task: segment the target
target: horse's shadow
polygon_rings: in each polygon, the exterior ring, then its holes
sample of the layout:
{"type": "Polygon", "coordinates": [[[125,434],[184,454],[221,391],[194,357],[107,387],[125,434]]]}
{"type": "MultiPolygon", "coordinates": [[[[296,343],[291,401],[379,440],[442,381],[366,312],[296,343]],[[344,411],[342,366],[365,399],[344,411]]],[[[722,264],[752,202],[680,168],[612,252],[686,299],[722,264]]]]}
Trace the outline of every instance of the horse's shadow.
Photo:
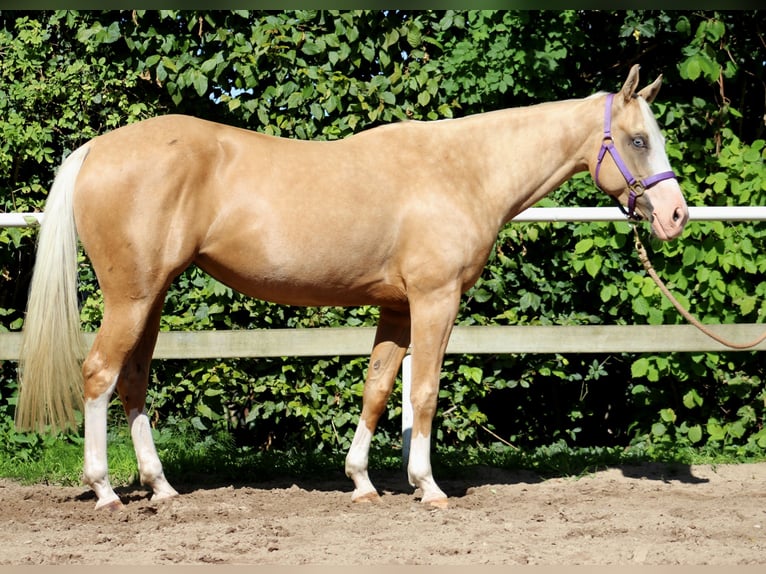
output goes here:
{"type": "MultiPolygon", "coordinates": [[[[535,485],[554,478],[578,478],[609,468],[617,468],[627,479],[648,480],[666,483],[701,484],[708,483],[709,479],[695,475],[690,465],[673,463],[646,463],[635,465],[621,465],[597,468],[575,475],[560,473],[549,473],[541,474],[528,470],[499,468],[486,466],[474,466],[454,469],[439,479],[440,486],[450,498],[461,498],[469,495],[472,489],[489,485],[535,485]]],[[[251,488],[267,490],[297,487],[303,490],[325,492],[346,492],[350,495],[353,490],[353,483],[339,470],[337,473],[325,472],[319,477],[280,475],[259,480],[257,475],[240,477],[236,480],[226,477],[185,475],[175,481],[174,486],[181,495],[190,494],[196,491],[228,487],[238,488],[251,488]]],[[[400,495],[411,495],[418,492],[408,483],[406,469],[388,469],[377,471],[370,469],[371,478],[381,496],[400,495]]],[[[133,484],[114,489],[125,504],[147,499],[151,493],[139,484],[133,484]]],[[[96,498],[89,490],[78,497],[83,500],[96,498]]]]}
{"type": "MultiPolygon", "coordinates": [[[[691,465],[676,463],[643,463],[645,464],[602,466],[587,470],[575,475],[566,473],[539,473],[528,470],[510,469],[483,466],[477,467],[466,467],[439,479],[439,485],[450,498],[461,498],[470,494],[472,489],[489,485],[531,485],[540,484],[550,479],[559,478],[571,478],[575,480],[601,470],[618,469],[626,479],[658,481],[667,484],[674,482],[691,485],[708,483],[710,479],[695,475],[691,465]]],[[[371,471],[371,478],[382,494],[412,494],[414,489],[408,484],[405,469],[400,472],[388,471],[377,477],[371,471]]],[[[341,482],[341,488],[345,487],[341,482]]]]}
{"type": "MultiPolygon", "coordinates": [[[[546,472],[542,473],[521,469],[511,469],[480,465],[470,465],[463,467],[452,467],[435,472],[442,490],[451,498],[458,499],[469,495],[474,488],[490,485],[536,485],[553,478],[569,478],[576,479],[602,470],[617,469],[628,479],[656,481],[666,483],[701,484],[708,483],[709,479],[695,475],[689,464],[648,462],[634,465],[606,465],[587,469],[577,474],[561,472],[546,472]]],[[[257,473],[236,477],[186,472],[174,477],[170,468],[168,475],[181,496],[195,492],[230,487],[269,490],[297,487],[303,490],[325,492],[346,492],[350,495],[353,490],[353,483],[342,471],[324,471],[318,476],[280,474],[275,476],[259,477],[257,473]]],[[[378,470],[370,468],[370,476],[382,497],[397,495],[417,495],[417,491],[408,482],[406,468],[396,469],[389,468],[378,470]]],[[[125,505],[148,500],[152,493],[139,483],[115,487],[116,492],[125,505]]],[[[95,495],[91,490],[87,490],[74,498],[80,501],[95,501],[95,495]]]]}
{"type": "Polygon", "coordinates": [[[619,467],[625,477],[629,478],[654,480],[667,483],[673,481],[680,482],[686,484],[701,484],[710,482],[708,478],[700,477],[694,475],[691,465],[678,463],[662,463],[652,462],[639,465],[627,465],[619,467]]]}

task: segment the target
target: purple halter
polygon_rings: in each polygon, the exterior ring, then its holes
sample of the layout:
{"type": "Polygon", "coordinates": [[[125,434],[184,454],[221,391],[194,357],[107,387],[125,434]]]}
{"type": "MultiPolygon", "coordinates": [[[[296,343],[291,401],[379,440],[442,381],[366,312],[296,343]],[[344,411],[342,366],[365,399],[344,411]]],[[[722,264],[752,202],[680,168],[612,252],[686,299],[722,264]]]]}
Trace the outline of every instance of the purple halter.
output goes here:
{"type": "Polygon", "coordinates": [[[665,171],[637,181],[622,159],[614,143],[611,133],[612,107],[614,94],[609,93],[606,99],[604,122],[604,135],[595,170],[595,183],[599,188],[599,174],[603,159],[608,151],[629,186],[630,190],[627,212],[620,204],[620,207],[629,219],[637,219],[635,208],[637,198],[643,195],[645,191],[660,182],[669,179],[675,179],[674,171],[665,171]]]}

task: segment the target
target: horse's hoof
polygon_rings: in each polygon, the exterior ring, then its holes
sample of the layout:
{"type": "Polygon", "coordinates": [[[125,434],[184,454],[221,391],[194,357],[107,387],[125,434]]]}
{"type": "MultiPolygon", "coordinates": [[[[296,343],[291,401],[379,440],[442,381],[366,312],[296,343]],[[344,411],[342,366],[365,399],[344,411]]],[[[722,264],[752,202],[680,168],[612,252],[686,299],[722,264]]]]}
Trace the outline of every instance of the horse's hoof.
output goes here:
{"type": "Polygon", "coordinates": [[[355,495],[357,494],[352,495],[352,502],[357,503],[375,503],[380,501],[380,497],[377,491],[373,490],[363,494],[355,495]]]}

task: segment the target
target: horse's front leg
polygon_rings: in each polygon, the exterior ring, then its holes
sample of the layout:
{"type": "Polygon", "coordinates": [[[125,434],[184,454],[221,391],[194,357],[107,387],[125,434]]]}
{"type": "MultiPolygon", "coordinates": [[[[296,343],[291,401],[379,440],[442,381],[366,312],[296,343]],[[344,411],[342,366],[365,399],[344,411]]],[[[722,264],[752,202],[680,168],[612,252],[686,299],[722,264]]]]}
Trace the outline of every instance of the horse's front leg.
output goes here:
{"type": "Polygon", "coordinates": [[[439,507],[447,507],[447,496],[439,487],[433,477],[430,459],[432,422],[436,411],[441,369],[444,355],[458,310],[460,292],[456,289],[445,288],[440,293],[434,293],[422,298],[411,298],[412,336],[412,363],[411,400],[413,411],[413,421],[408,468],[408,477],[411,485],[421,490],[422,502],[439,507]]]}
{"type": "Polygon", "coordinates": [[[355,487],[352,498],[354,502],[377,500],[378,494],[368,475],[368,456],[373,434],[392,390],[394,382],[403,358],[409,345],[410,335],[409,311],[395,311],[383,308],[381,312],[381,316],[369,365],[364,389],[362,410],[357,428],[349,451],[346,458],[345,469],[347,475],[353,480],[355,487]]]}

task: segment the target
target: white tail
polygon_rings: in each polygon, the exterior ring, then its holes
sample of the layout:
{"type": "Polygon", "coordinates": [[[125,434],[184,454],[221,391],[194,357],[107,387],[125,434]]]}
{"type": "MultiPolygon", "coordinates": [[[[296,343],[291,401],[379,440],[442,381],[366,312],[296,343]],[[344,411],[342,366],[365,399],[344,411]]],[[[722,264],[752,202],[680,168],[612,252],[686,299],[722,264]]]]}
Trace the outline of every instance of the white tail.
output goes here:
{"type": "Polygon", "coordinates": [[[48,197],[39,236],[36,262],[30,289],[19,360],[19,380],[20,386],[16,415],[16,427],[25,430],[56,430],[76,427],[75,410],[81,410],[83,399],[83,384],[81,365],[85,352],[85,344],[81,334],[77,292],[77,233],[74,219],[73,198],[76,179],[88,152],[88,145],[79,148],[64,161],[58,172],[48,197]]]}

